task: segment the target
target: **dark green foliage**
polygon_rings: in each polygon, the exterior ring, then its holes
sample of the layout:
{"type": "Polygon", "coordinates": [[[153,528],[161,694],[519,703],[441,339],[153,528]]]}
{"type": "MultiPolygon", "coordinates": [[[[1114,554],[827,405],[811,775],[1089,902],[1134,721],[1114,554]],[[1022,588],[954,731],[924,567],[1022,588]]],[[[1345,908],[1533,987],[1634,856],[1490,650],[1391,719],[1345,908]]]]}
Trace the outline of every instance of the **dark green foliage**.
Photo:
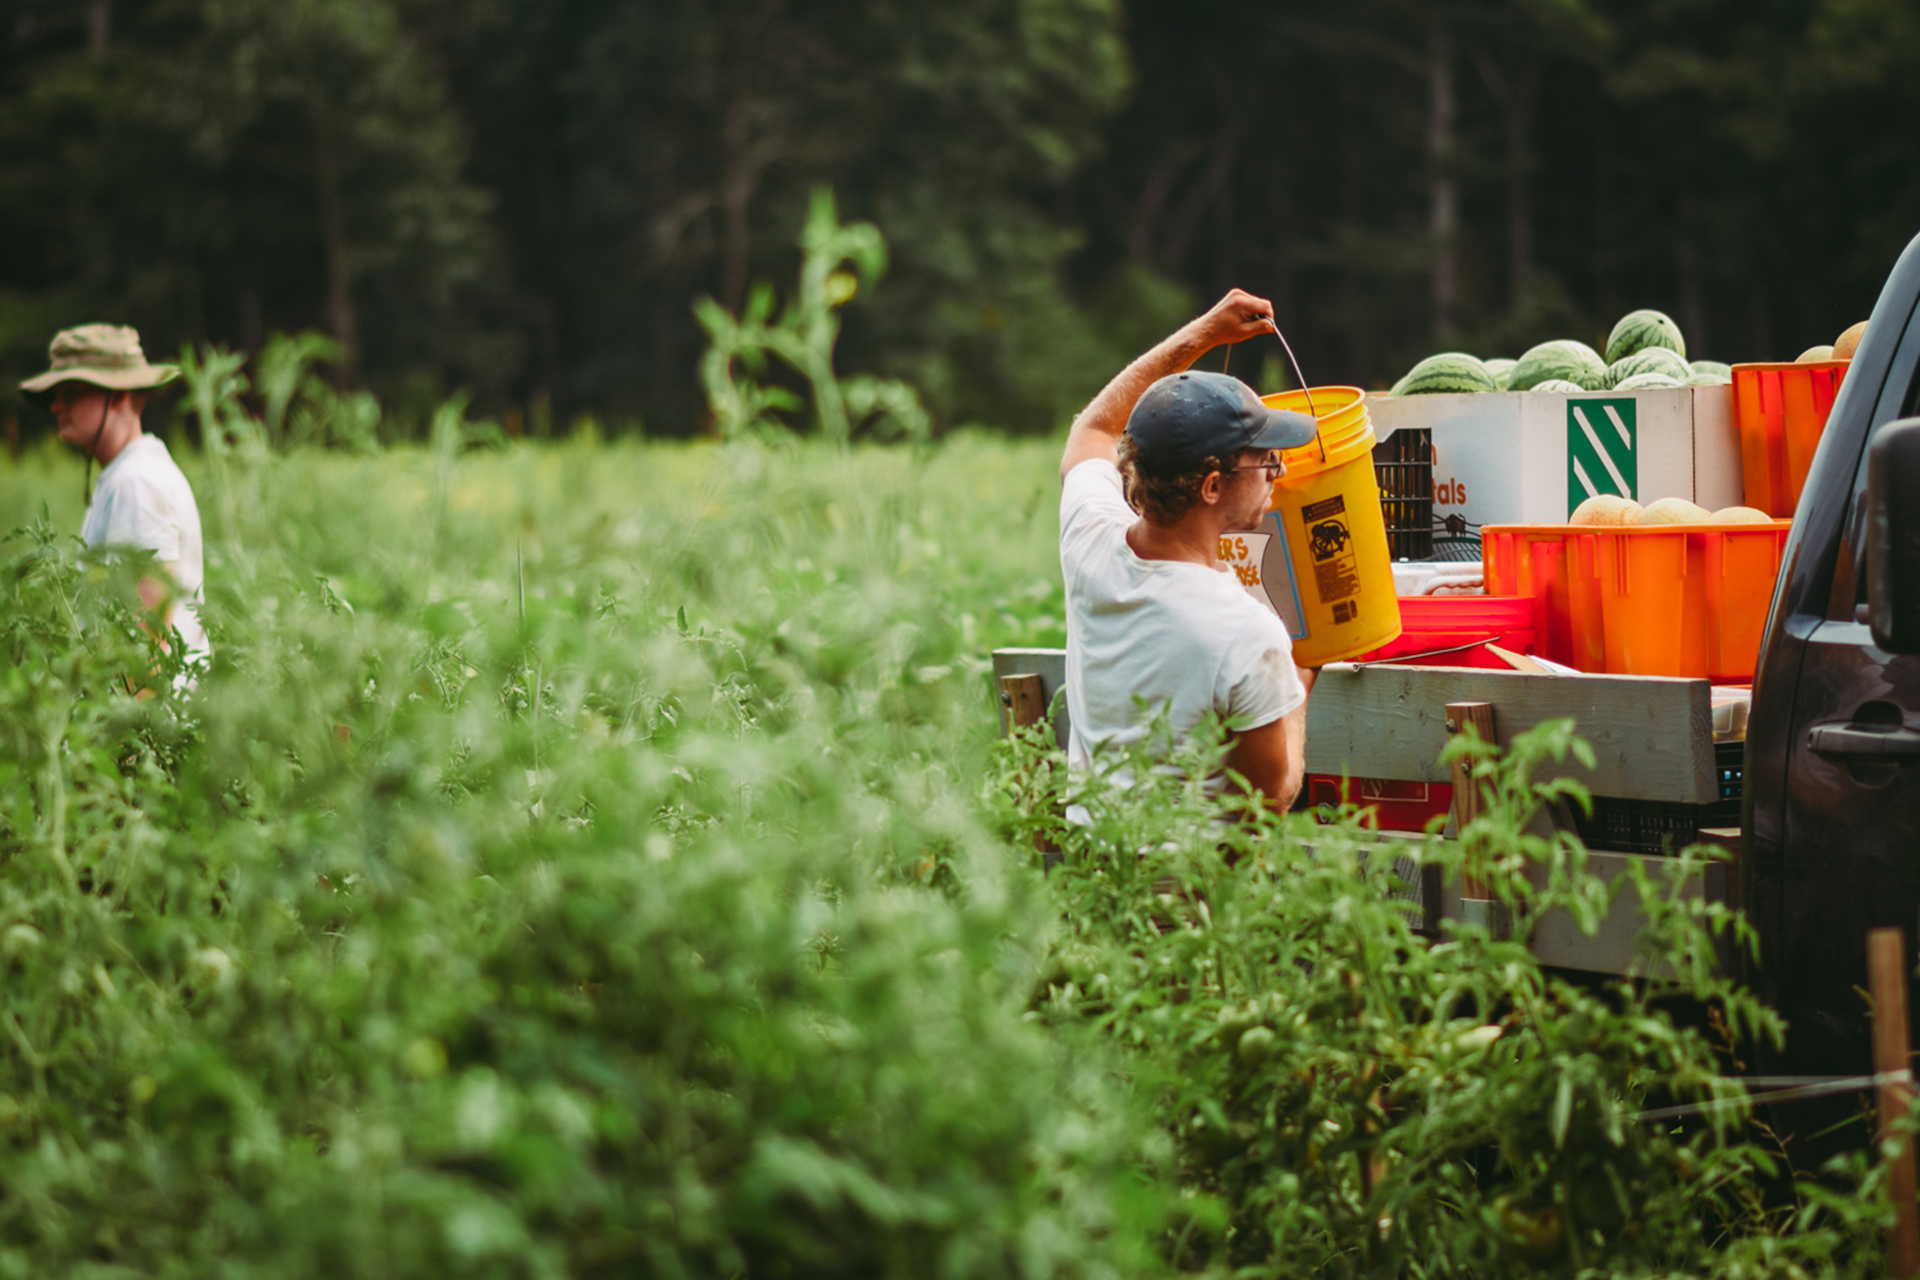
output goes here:
{"type": "Polygon", "coordinates": [[[1587,985],[1542,969],[1523,944],[1529,927],[1551,910],[1590,930],[1621,890],[1590,875],[1577,840],[1523,834],[1536,808],[1562,798],[1585,803],[1577,785],[1531,783],[1540,762],[1586,749],[1561,722],[1523,734],[1503,760],[1476,744],[1474,771],[1495,789],[1462,843],[1383,841],[1349,825],[1317,826],[1303,819],[1235,821],[1222,801],[1191,781],[1217,771],[1220,749],[1197,741],[1175,759],[1179,777],[1132,753],[1130,786],[1067,782],[1063,794],[1090,810],[1087,825],[1059,821],[1043,798],[1063,783],[1033,742],[1021,744],[1005,767],[1026,793],[1007,819],[1016,831],[1044,831],[1065,855],[1050,879],[1066,921],[1033,1007],[1058,1030],[1119,1048],[1172,1145],[1184,1199],[1168,1245],[1176,1265],[1254,1275],[1368,1276],[1874,1274],[1885,1207],[1873,1179],[1856,1199],[1832,1191],[1863,1176],[1859,1163],[1834,1167],[1829,1184],[1802,1184],[1798,1206],[1767,1200],[1780,1164],[1746,1121],[1750,1108],[1727,1066],[1743,1048],[1780,1035],[1779,1020],[1717,971],[1715,939],[1748,947],[1752,932],[1726,907],[1687,901],[1677,890],[1704,854],[1690,850],[1665,880],[1641,873],[1636,888],[1651,908],[1637,978],[1587,985]],[[1465,858],[1515,921],[1512,940],[1452,924],[1435,944],[1414,936],[1402,891],[1416,859],[1455,875],[1465,858]],[[1717,1103],[1692,1120],[1638,1121],[1636,1112],[1678,1102],[1717,1103]],[[1709,1014],[1701,1027],[1676,1022],[1669,1011],[1684,1003],[1709,1014]]]}
{"type": "MultiPolygon", "coordinates": [[[[706,342],[689,309],[704,294],[739,316],[757,281],[789,281],[809,191],[830,185],[849,219],[876,223],[894,249],[887,289],[848,306],[842,366],[912,383],[940,426],[1055,427],[1120,365],[1231,284],[1271,296],[1311,381],[1384,387],[1422,355],[1447,348],[1510,356],[1562,335],[1601,347],[1615,317],[1647,304],[1672,314],[1698,356],[1785,360],[1865,317],[1889,264],[1920,223],[1907,122],[1920,114],[1920,30],[1907,0],[1654,4],[1639,0],[1366,0],[1321,7],[1248,0],[970,0],[948,4],[530,0],[0,0],[0,370],[27,373],[57,326],[98,319],[137,323],[161,355],[192,341],[256,351],[270,332],[320,328],[343,341],[348,367],[419,434],[445,391],[470,388],[482,413],[533,436],[596,420],[684,436],[708,425],[696,365],[706,342]]],[[[1235,370],[1273,390],[1287,375],[1273,343],[1238,357],[1235,370]]]]}

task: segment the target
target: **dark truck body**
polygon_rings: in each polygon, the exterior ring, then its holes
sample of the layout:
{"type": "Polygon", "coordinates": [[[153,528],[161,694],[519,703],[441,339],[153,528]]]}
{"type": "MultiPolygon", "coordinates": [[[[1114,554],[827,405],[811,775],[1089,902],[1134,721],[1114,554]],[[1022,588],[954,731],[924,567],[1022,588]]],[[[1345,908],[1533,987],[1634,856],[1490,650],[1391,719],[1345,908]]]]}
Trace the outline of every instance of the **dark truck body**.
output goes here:
{"type": "MultiPolygon", "coordinates": [[[[1867,930],[1888,925],[1904,929],[1910,966],[1920,941],[1920,734],[1920,656],[1881,649],[1869,625],[1867,460],[1869,445],[1890,423],[1920,410],[1920,238],[1914,239],[1890,273],[1832,408],[1795,515],[1761,648],[1747,729],[1739,895],[1761,938],[1760,963],[1750,976],[1757,990],[1790,1021],[1788,1050],[1768,1065],[1789,1074],[1861,1074],[1872,1060],[1865,1004],[1867,930]]],[[[1902,596],[1920,595],[1920,580],[1883,583],[1902,596]]],[[[1797,1116],[1792,1127],[1810,1132],[1797,1116]]]]}

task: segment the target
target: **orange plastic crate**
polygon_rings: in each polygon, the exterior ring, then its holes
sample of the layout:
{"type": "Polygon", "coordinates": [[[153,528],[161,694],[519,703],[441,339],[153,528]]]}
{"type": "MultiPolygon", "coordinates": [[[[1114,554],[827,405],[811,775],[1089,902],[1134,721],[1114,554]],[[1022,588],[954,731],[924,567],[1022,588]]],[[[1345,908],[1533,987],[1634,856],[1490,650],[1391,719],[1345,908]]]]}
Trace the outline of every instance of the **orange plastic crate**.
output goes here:
{"type": "Polygon", "coordinates": [[[1540,629],[1536,653],[1583,671],[1604,670],[1597,571],[1592,544],[1581,542],[1577,535],[1590,531],[1574,526],[1488,526],[1482,530],[1483,561],[1488,595],[1533,595],[1540,603],[1540,629]]]}
{"type": "Polygon", "coordinates": [[[1749,363],[1732,365],[1736,420],[1741,441],[1745,503],[1778,518],[1792,517],[1815,451],[1849,361],[1803,363],[1749,363]]]}
{"type": "Polygon", "coordinates": [[[1532,594],[1542,601],[1546,656],[1582,671],[1705,678],[1726,684],[1746,683],[1752,677],[1790,522],[1783,520],[1764,525],[1716,525],[1604,527],[1566,526],[1488,526],[1482,533],[1488,591],[1503,594],[1532,594]]]}
{"type": "Polygon", "coordinates": [[[1589,534],[1597,546],[1605,671],[1620,674],[1705,677],[1706,673],[1707,631],[1703,544],[1683,526],[1652,526],[1608,530],[1603,534],[1589,534]]]}
{"type": "Polygon", "coordinates": [[[1752,681],[1791,522],[1781,521],[1774,524],[1714,528],[1703,540],[1704,589],[1708,622],[1706,676],[1717,684],[1746,684],[1752,681]]]}

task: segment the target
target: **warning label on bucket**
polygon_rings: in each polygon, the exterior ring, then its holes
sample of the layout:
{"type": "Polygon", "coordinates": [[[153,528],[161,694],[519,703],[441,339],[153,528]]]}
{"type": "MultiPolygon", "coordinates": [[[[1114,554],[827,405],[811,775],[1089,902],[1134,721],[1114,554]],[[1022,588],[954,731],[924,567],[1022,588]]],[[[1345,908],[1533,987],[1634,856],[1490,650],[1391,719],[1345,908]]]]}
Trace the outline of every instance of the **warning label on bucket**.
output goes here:
{"type": "MultiPolygon", "coordinates": [[[[1358,594],[1360,583],[1357,560],[1353,550],[1352,539],[1345,517],[1344,496],[1336,495],[1322,501],[1306,505],[1300,510],[1314,567],[1316,588],[1322,604],[1333,604],[1358,594]]],[[[1336,617],[1336,621],[1345,621],[1357,611],[1347,609],[1347,618],[1336,617]]]]}

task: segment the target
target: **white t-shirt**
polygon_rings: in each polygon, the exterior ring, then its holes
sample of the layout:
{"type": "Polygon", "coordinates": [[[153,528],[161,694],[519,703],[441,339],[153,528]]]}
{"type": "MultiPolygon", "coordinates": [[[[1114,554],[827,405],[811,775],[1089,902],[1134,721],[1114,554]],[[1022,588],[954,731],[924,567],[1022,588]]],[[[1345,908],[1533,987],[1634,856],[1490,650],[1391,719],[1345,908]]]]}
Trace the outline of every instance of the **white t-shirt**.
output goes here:
{"type": "Polygon", "coordinates": [[[1241,728],[1258,728],[1284,716],[1303,704],[1307,695],[1292,661],[1290,635],[1279,617],[1249,596],[1232,574],[1189,562],[1141,559],[1127,544],[1126,531],[1138,517],[1125,501],[1119,470],[1105,460],[1088,460],[1067,473],[1061,503],[1061,556],[1067,607],[1066,691],[1070,719],[1069,766],[1087,768],[1095,742],[1134,740],[1146,732],[1134,699],[1143,696],[1151,707],[1168,706],[1169,728],[1182,736],[1211,711],[1237,720],[1241,728]]]}
{"type": "Polygon", "coordinates": [[[211,652],[200,616],[204,577],[201,524],[191,487],[160,438],[143,434],[125,446],[103,470],[84,519],[82,539],[90,547],[123,547],[152,551],[156,560],[172,564],[178,590],[170,621],[185,640],[189,657],[204,658],[211,652]]]}

